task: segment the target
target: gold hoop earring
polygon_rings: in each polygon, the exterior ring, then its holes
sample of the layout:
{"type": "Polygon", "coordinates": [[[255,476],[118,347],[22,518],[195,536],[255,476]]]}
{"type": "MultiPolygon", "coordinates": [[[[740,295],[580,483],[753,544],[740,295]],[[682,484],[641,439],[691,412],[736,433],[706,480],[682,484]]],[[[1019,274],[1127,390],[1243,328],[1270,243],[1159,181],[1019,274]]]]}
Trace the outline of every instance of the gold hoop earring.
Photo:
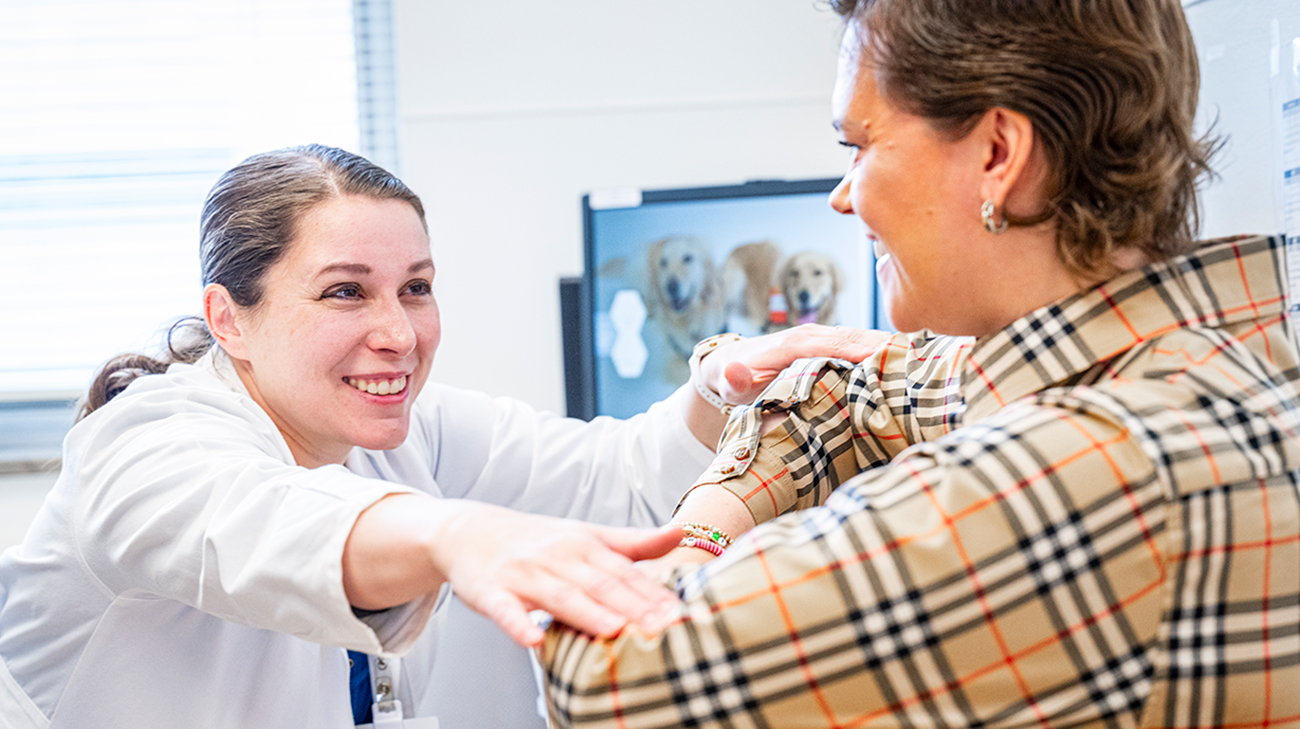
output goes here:
{"type": "Polygon", "coordinates": [[[995,235],[999,235],[1006,231],[1008,227],[1008,222],[1005,217],[998,223],[994,223],[995,207],[995,203],[990,199],[983,202],[981,209],[981,217],[984,228],[989,232],[995,235]]]}

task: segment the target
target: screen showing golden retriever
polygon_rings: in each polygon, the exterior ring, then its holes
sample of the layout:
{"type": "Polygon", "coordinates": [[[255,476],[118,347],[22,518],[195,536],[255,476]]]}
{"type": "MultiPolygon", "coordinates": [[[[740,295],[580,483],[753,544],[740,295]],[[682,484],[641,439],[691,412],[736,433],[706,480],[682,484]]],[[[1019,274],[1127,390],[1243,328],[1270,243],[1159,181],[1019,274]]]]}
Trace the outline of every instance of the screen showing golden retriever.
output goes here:
{"type": "Polygon", "coordinates": [[[595,365],[597,413],[624,417],[640,412],[688,380],[688,359],[696,341],[726,331],[751,336],[809,322],[867,327],[878,326],[871,252],[855,217],[835,214],[826,201],[835,180],[795,183],[762,183],[767,194],[749,194],[749,186],[682,191],[684,197],[704,193],[703,199],[672,199],[672,190],[646,195],[639,205],[588,207],[588,259],[595,365]],[[734,189],[736,196],[716,196],[734,189]]]}

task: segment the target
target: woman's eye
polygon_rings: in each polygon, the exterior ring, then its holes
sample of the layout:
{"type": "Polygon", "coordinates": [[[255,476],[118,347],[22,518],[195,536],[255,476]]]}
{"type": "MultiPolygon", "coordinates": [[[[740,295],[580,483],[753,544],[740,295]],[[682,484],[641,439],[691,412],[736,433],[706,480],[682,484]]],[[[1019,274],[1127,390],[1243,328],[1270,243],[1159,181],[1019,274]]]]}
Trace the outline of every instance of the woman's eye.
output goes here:
{"type": "Polygon", "coordinates": [[[407,291],[416,295],[428,295],[432,293],[432,287],[431,282],[423,280],[417,280],[408,284],[407,291]]]}
{"type": "Polygon", "coordinates": [[[855,152],[859,150],[860,146],[851,142],[843,140],[839,140],[838,143],[841,146],[849,149],[855,152]]]}
{"type": "Polygon", "coordinates": [[[362,294],[360,286],[353,284],[343,284],[326,290],[321,298],[348,299],[353,299],[360,298],[362,294]]]}

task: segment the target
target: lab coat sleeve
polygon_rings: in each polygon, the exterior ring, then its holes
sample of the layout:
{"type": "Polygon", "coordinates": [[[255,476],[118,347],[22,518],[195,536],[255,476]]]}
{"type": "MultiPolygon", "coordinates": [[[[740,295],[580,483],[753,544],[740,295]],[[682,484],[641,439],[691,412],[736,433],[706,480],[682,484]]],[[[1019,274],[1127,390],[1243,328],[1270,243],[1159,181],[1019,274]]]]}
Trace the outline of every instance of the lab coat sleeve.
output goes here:
{"type": "Polygon", "coordinates": [[[109,599],[172,599],[232,622],[289,634],[310,641],[377,653],[404,652],[422,630],[437,596],[430,595],[363,621],[354,617],[342,588],[342,551],[353,524],[362,510],[387,494],[411,491],[406,487],[360,477],[337,465],[308,470],[297,466],[273,423],[250,399],[223,388],[181,387],[172,375],[143,379],[72,431],[65,452],[65,468],[76,468],[80,478],[73,521],[77,552],[109,599]]]}
{"type": "Polygon", "coordinates": [[[490,396],[440,385],[430,385],[421,401],[429,426],[426,447],[435,450],[435,478],[446,497],[480,500],[530,512],[617,525],[651,525],[667,521],[679,497],[707,467],[714,454],[689,431],[678,408],[670,400],[654,404],[649,411],[626,420],[600,417],[588,422],[538,411],[517,400],[490,396]]]}

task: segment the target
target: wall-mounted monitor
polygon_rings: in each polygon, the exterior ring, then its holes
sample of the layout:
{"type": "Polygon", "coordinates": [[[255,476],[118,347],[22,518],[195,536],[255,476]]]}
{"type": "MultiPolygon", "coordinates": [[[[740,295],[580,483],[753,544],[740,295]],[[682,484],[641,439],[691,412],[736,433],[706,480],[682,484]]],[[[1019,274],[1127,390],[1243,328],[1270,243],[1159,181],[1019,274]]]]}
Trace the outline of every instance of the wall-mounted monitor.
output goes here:
{"type": "Polygon", "coordinates": [[[836,179],[765,181],[727,186],[680,189],[600,191],[583,196],[585,270],[581,281],[562,282],[562,309],[565,315],[566,391],[569,415],[587,418],[597,415],[631,416],[668,395],[688,379],[688,359],[696,341],[726,330],[752,336],[807,322],[881,328],[885,324],[879,312],[871,251],[856,217],[837,214],[828,206],[828,194],[840,180],[836,179]]]}

